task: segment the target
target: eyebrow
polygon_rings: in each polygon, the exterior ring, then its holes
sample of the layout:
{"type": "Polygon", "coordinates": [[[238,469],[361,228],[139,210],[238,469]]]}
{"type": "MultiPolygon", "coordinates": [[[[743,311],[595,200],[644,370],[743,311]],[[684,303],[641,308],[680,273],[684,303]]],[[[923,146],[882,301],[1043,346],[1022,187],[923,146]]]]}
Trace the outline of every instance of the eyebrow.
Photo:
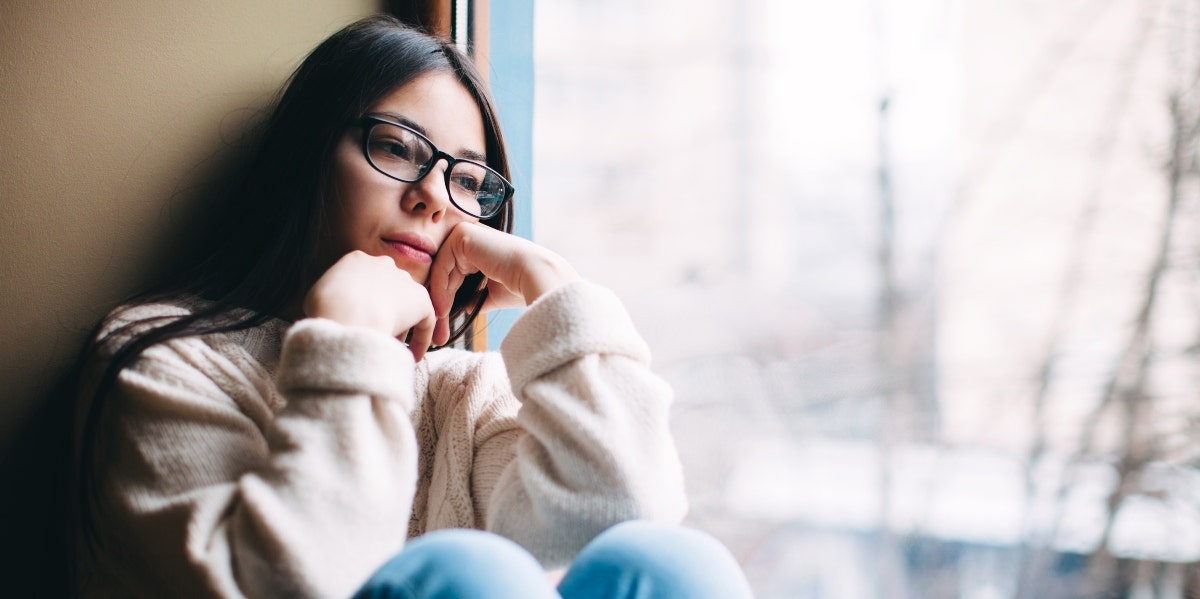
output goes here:
{"type": "MultiPolygon", "coordinates": [[[[404,116],[397,113],[382,111],[373,114],[387,117],[416,131],[427,138],[429,137],[427,130],[419,124],[404,116]]],[[[455,158],[463,158],[480,162],[486,162],[486,156],[476,151],[468,149],[460,149],[455,158]]]]}

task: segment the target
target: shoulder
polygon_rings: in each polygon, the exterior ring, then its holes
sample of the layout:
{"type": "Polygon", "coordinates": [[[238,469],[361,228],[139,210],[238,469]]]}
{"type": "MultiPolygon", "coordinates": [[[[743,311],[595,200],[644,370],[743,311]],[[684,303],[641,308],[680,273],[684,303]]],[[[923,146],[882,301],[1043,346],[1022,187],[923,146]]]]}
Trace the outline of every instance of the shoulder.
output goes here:
{"type": "MultiPolygon", "coordinates": [[[[112,376],[111,368],[116,365],[119,369],[157,380],[182,381],[194,378],[179,356],[180,344],[172,341],[169,349],[165,343],[151,343],[146,347],[136,348],[134,344],[156,330],[194,314],[197,306],[185,300],[126,304],[118,306],[101,320],[88,347],[84,374],[85,388],[102,383],[105,377],[112,376]]],[[[183,340],[190,345],[195,345],[195,341],[183,340]]]]}
{"type": "Polygon", "coordinates": [[[102,352],[109,353],[132,340],[156,329],[192,315],[199,308],[200,300],[191,300],[184,297],[176,300],[122,305],[114,309],[101,321],[94,339],[102,352]]]}
{"type": "MultiPolygon", "coordinates": [[[[225,324],[232,324],[252,313],[242,310],[235,310],[214,315],[201,314],[213,304],[208,300],[187,296],[161,301],[123,305],[116,308],[103,319],[93,339],[95,350],[108,358],[127,344],[168,325],[196,316],[204,318],[197,324],[202,328],[215,328],[225,324]]],[[[274,362],[278,357],[278,348],[288,323],[277,319],[269,319],[266,323],[251,327],[233,327],[229,330],[197,336],[191,335],[168,336],[170,344],[202,345],[227,354],[230,347],[241,347],[259,361],[274,362]]]]}
{"type": "Polygon", "coordinates": [[[213,305],[205,300],[184,297],[172,300],[121,306],[111,312],[102,322],[88,358],[93,377],[118,362],[118,369],[131,377],[152,380],[156,389],[187,388],[203,395],[218,391],[236,398],[257,398],[273,406],[277,403],[270,381],[278,360],[279,347],[286,322],[276,319],[251,327],[222,330],[223,325],[236,323],[238,318],[252,313],[243,311],[225,312],[210,317],[205,310],[213,305]],[[161,328],[191,317],[198,317],[197,329],[188,324],[183,330],[166,332],[161,336],[146,337],[161,328]]]}

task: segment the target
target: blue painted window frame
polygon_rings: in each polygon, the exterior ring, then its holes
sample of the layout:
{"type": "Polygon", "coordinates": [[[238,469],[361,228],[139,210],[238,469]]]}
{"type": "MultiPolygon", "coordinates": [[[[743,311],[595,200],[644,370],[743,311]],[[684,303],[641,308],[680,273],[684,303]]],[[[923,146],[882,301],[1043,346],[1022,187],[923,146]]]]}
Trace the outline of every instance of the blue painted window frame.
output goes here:
{"type": "MultiPolygon", "coordinates": [[[[533,45],[534,0],[489,0],[489,50],[489,83],[497,104],[501,127],[505,138],[513,181],[518,189],[514,198],[514,233],[529,239],[533,238],[532,223],[533,155],[534,65],[533,45]]],[[[501,310],[488,314],[487,339],[488,349],[496,350],[523,310],[501,310]]]]}

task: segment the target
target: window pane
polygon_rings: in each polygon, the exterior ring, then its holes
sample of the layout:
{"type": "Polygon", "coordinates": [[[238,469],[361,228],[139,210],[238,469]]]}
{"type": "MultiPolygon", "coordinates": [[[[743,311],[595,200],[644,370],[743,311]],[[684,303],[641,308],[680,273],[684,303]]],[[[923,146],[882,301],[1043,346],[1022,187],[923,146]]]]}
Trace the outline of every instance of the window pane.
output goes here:
{"type": "Polygon", "coordinates": [[[623,297],[654,351],[656,368],[678,391],[674,422],[693,503],[691,523],[715,533],[735,550],[760,597],[1075,597],[1103,591],[1171,597],[1190,589],[1200,551],[1200,476],[1195,472],[1198,364],[1197,182],[1192,157],[1199,119],[1200,12],[1192,2],[951,0],[540,2],[536,4],[535,238],[623,297]]]}

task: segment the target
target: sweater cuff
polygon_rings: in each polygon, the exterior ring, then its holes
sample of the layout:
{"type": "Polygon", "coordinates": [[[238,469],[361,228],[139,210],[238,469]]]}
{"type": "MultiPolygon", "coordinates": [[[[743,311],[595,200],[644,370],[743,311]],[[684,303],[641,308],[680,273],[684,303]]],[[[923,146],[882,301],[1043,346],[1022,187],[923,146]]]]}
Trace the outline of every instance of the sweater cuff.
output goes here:
{"type": "MultiPolygon", "coordinates": [[[[413,393],[414,360],[410,350],[397,339],[371,329],[342,325],[329,319],[312,318],[299,321],[288,330],[284,340],[278,373],[278,387],[291,399],[289,391],[316,392],[339,394],[364,394],[411,404],[413,393]]],[[[404,405],[407,411],[412,405],[404,405]]]]}
{"type": "Polygon", "coordinates": [[[569,362],[589,354],[612,354],[626,356],[647,364],[650,360],[649,348],[637,332],[630,317],[618,297],[608,289],[586,281],[579,280],[560,287],[538,298],[514,324],[502,343],[500,349],[515,392],[519,395],[527,383],[569,362]]]}

